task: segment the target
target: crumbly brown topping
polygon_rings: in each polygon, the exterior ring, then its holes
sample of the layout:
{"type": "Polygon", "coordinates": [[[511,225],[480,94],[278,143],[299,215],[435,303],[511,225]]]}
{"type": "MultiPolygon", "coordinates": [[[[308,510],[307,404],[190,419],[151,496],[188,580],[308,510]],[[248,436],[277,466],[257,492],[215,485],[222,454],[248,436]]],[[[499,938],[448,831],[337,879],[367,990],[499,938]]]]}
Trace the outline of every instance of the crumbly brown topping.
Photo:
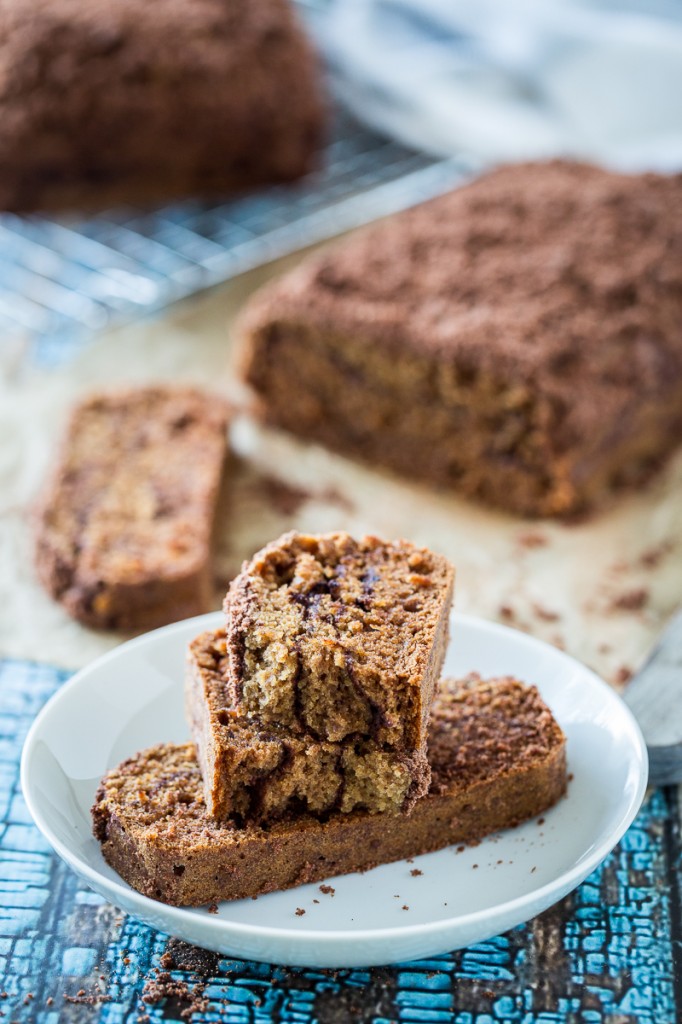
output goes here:
{"type": "Polygon", "coordinates": [[[370,228],[308,262],[277,291],[285,321],[289,297],[297,315],[339,326],[362,324],[364,330],[382,344],[392,340],[471,358],[471,373],[489,370],[498,377],[501,363],[524,366],[528,375],[565,400],[567,428],[590,399],[597,381],[606,395],[617,389],[654,390],[672,374],[682,373],[682,176],[621,175],[584,164],[558,161],[504,167],[448,194],[370,228]]]}
{"type": "Polygon", "coordinates": [[[464,786],[495,771],[503,774],[512,767],[531,763],[544,756],[560,742],[562,733],[536,687],[526,685],[511,677],[483,680],[475,672],[464,680],[443,684],[432,719],[429,735],[429,758],[432,769],[431,792],[442,792],[456,785],[464,786]]]}

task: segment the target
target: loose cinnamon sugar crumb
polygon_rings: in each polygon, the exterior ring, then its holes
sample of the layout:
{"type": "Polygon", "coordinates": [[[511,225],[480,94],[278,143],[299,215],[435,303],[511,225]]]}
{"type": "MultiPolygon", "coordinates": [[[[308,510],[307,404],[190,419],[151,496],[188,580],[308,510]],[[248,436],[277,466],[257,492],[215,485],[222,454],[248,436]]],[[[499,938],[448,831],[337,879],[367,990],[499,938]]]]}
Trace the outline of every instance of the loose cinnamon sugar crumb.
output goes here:
{"type": "Polygon", "coordinates": [[[319,905],[320,901],[318,899],[314,898],[312,902],[319,905]]]}
{"type": "Polygon", "coordinates": [[[319,885],[319,891],[326,895],[334,896],[336,890],[331,885],[325,884],[319,885]]]}
{"type": "Polygon", "coordinates": [[[149,980],[145,983],[141,997],[143,1003],[150,1005],[154,1005],[166,999],[171,999],[186,1005],[180,1012],[180,1017],[184,1019],[190,1019],[194,1013],[205,1013],[209,1006],[209,1000],[204,996],[205,986],[202,982],[191,987],[183,981],[175,981],[168,972],[158,972],[155,978],[149,980]]]}
{"type": "Polygon", "coordinates": [[[473,864],[472,867],[474,869],[476,869],[480,866],[477,864],[473,864]]]}
{"type": "Polygon", "coordinates": [[[97,1006],[111,1001],[111,996],[97,990],[87,993],[85,989],[79,989],[75,996],[67,993],[63,994],[64,1002],[76,1005],[97,1006]]]}
{"type": "Polygon", "coordinates": [[[207,909],[209,914],[218,914],[219,910],[218,905],[215,903],[211,903],[208,907],[207,909]]]}
{"type": "Polygon", "coordinates": [[[313,499],[328,503],[334,504],[345,511],[352,512],[355,507],[352,501],[333,486],[325,488],[320,494],[311,495],[313,499]]]}
{"type": "Polygon", "coordinates": [[[522,547],[529,549],[533,549],[543,547],[549,545],[549,540],[545,534],[533,531],[528,531],[518,535],[516,539],[518,544],[522,547]]]}
{"type": "Polygon", "coordinates": [[[310,493],[305,490],[295,487],[271,476],[263,476],[258,483],[265,499],[273,506],[276,511],[285,516],[293,516],[310,497],[310,493]]]}
{"type": "Polygon", "coordinates": [[[207,977],[216,973],[218,969],[219,957],[217,953],[198,947],[175,938],[170,938],[167,944],[166,950],[160,961],[161,965],[167,970],[176,969],[189,971],[207,977]]]}
{"type": "Polygon", "coordinates": [[[646,604],[650,596],[648,588],[640,587],[624,592],[613,600],[610,607],[615,610],[630,610],[634,611],[641,610],[646,604]]]}
{"type": "Polygon", "coordinates": [[[672,551],[675,546],[673,540],[666,540],[642,553],[639,559],[639,564],[645,568],[656,568],[663,558],[672,551]]]}
{"type": "Polygon", "coordinates": [[[411,876],[414,877],[422,876],[423,872],[420,870],[415,868],[410,871],[411,876]]]}
{"type": "Polygon", "coordinates": [[[302,916],[306,913],[305,909],[298,907],[295,911],[296,916],[302,916]]]}
{"type": "Polygon", "coordinates": [[[554,622],[560,620],[560,615],[556,612],[546,608],[538,603],[532,605],[535,615],[541,620],[549,622],[554,622]]]}
{"type": "Polygon", "coordinates": [[[409,910],[409,906],[407,905],[403,905],[401,909],[404,911],[408,911],[409,910]]]}

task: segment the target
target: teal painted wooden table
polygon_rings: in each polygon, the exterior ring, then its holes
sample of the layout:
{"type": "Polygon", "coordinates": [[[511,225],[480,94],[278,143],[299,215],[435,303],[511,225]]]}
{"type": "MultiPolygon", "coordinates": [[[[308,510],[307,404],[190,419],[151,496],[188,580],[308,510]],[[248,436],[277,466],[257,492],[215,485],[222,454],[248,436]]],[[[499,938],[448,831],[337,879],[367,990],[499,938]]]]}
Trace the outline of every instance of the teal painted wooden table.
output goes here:
{"type": "Polygon", "coordinates": [[[342,1024],[353,1021],[365,1024],[442,1024],[673,1024],[682,1019],[681,851],[677,789],[656,790],[649,795],[637,820],[614,853],[574,894],[535,920],[493,940],[431,960],[369,970],[313,971],[224,959],[177,942],[126,917],[84,886],[53,854],[29,819],[19,787],[19,759],[23,739],[37,711],[69,674],[44,665],[8,660],[0,662],[0,790],[2,830],[0,841],[0,1011],[8,1022],[51,1024],[58,1021],[142,1024],[191,1018],[197,1024],[220,1020],[230,1024],[342,1024]]]}

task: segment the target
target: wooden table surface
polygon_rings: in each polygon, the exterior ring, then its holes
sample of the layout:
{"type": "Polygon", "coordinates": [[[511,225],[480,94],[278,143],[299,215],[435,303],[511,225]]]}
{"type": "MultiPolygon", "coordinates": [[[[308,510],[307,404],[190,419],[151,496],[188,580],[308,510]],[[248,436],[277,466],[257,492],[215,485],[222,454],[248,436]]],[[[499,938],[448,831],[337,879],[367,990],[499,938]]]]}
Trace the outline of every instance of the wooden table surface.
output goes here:
{"type": "MultiPolygon", "coordinates": [[[[182,1020],[244,1022],[447,1022],[451,1024],[673,1023],[682,1019],[680,806],[677,789],[654,790],[618,849],[574,894],[537,919],[487,943],[428,961],[365,971],[322,972],[227,960],[184,946],[124,916],[91,892],[53,855],[29,819],[19,788],[18,765],[22,741],[35,714],[71,671],[122,640],[73,625],[38,588],[31,570],[27,512],[41,478],[58,425],[74,395],[104,381],[158,378],[189,379],[231,390],[225,323],[260,275],[177,311],[170,318],[104,338],[70,365],[43,375],[0,362],[0,734],[2,837],[0,844],[0,1011],[10,1022],[182,1020]]],[[[232,437],[238,451],[218,554],[218,594],[241,559],[287,526],[406,534],[448,553],[459,564],[458,608],[511,622],[571,651],[618,685],[635,668],[681,597],[682,460],[678,459],[646,495],[629,499],[593,522],[572,527],[522,523],[407,484],[260,432],[244,421],[232,437]]]]}

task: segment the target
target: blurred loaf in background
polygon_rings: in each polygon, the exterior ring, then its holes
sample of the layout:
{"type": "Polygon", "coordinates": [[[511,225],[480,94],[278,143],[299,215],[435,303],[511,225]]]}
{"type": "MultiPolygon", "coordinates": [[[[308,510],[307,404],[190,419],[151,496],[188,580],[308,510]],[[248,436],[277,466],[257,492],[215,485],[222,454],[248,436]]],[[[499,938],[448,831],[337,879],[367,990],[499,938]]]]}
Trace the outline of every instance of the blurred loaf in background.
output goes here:
{"type": "Polygon", "coordinates": [[[18,211],[155,202],[188,195],[223,195],[264,184],[294,180],[312,168],[323,131],[323,105],[315,58],[287,0],[154,0],[153,4],[131,0],[0,0],[0,209],[18,211]]]}
{"type": "Polygon", "coordinates": [[[342,453],[525,516],[573,516],[601,503],[616,491],[641,485],[682,439],[682,176],[616,174],[585,163],[556,161],[506,165],[448,194],[394,216],[316,254],[254,296],[241,319],[241,368],[266,422],[342,453]]]}

